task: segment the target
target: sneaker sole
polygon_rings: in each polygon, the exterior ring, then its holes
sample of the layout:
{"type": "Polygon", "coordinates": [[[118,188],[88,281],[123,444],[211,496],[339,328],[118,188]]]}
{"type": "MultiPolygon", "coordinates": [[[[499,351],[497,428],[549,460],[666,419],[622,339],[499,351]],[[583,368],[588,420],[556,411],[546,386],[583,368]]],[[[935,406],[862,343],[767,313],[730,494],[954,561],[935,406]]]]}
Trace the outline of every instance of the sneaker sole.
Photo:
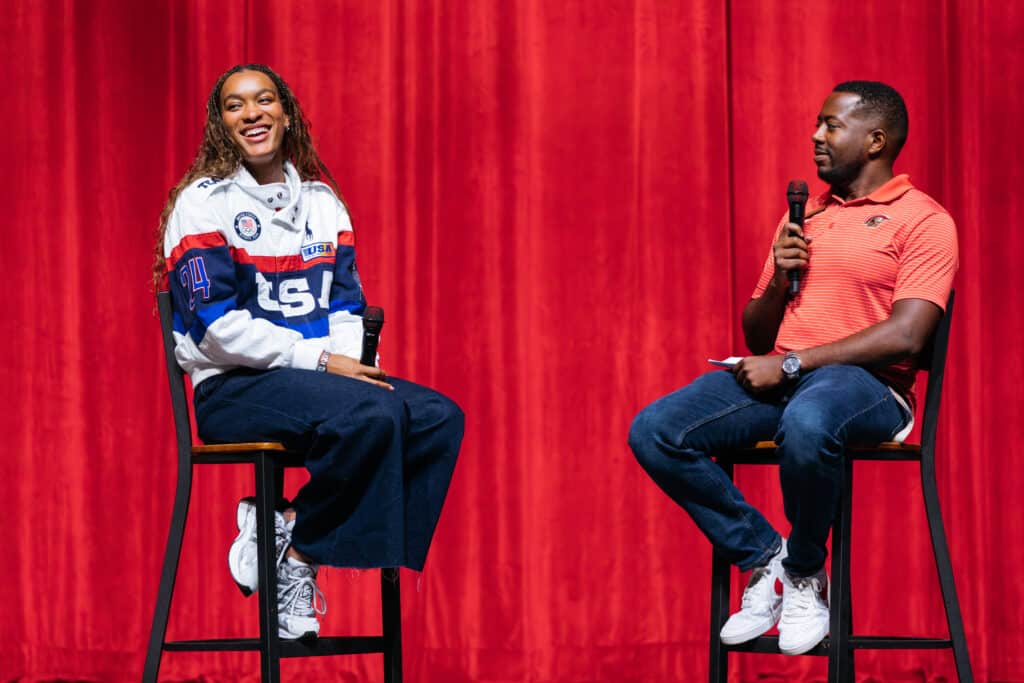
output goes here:
{"type": "Polygon", "coordinates": [[[285,629],[279,627],[278,636],[281,639],[306,641],[310,641],[318,639],[318,631],[307,631],[300,635],[295,635],[285,629]]]}
{"type": "Polygon", "coordinates": [[[278,633],[280,638],[303,640],[314,639],[318,637],[320,625],[318,620],[314,618],[292,618],[291,627],[295,627],[294,631],[289,627],[287,619],[278,621],[278,633]]]}
{"type": "Polygon", "coordinates": [[[804,654],[818,646],[828,634],[827,628],[817,639],[806,641],[796,646],[783,647],[780,639],[779,649],[782,654],[789,656],[795,656],[804,654]]]}
{"type": "Polygon", "coordinates": [[[236,514],[236,522],[239,532],[229,549],[228,561],[229,565],[229,571],[236,585],[245,597],[251,596],[255,591],[256,587],[246,584],[236,568],[240,566],[241,552],[249,537],[255,535],[255,514],[254,501],[248,497],[239,502],[236,514]],[[248,507],[244,504],[248,503],[248,507]]]}
{"type": "Polygon", "coordinates": [[[735,645],[742,644],[761,636],[775,626],[778,622],[778,617],[772,622],[762,628],[763,624],[751,628],[746,631],[739,634],[727,635],[720,634],[720,641],[726,645],[735,645]]]}

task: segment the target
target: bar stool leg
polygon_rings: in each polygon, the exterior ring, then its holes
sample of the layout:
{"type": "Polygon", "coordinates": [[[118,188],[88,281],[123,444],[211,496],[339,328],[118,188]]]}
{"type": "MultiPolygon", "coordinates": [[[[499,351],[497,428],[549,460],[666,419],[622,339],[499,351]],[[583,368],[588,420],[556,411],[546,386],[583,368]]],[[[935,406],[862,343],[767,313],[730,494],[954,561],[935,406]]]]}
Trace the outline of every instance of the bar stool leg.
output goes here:
{"type": "Polygon", "coordinates": [[[255,479],[257,514],[257,534],[259,591],[261,681],[265,683],[280,683],[280,642],[278,633],[277,586],[275,531],[275,508],[279,495],[275,488],[275,466],[273,454],[264,452],[255,459],[255,479]]]}
{"type": "MultiPolygon", "coordinates": [[[[731,564],[717,552],[712,550],[712,575],[710,618],[709,683],[728,683],[728,651],[720,639],[720,630],[729,616],[731,564]]],[[[733,463],[719,463],[719,465],[731,480],[733,476],[733,463]]]]}
{"type": "Polygon", "coordinates": [[[922,453],[921,468],[922,488],[933,550],[950,636],[952,642],[955,665],[960,683],[973,683],[973,675],[970,662],[966,639],[941,512],[936,483],[933,452],[922,453]]]}
{"type": "Polygon", "coordinates": [[[850,537],[852,508],[853,461],[846,457],[844,465],[844,475],[840,500],[836,512],[832,534],[832,568],[830,606],[830,623],[828,669],[828,682],[833,683],[853,683],[853,654],[851,646],[852,614],[850,571],[850,537]]]}
{"type": "Polygon", "coordinates": [[[384,683],[402,683],[402,655],[399,568],[381,568],[382,631],[384,644],[383,650],[384,674],[384,683]]]}
{"type": "Polygon", "coordinates": [[[846,502],[844,510],[846,549],[843,555],[844,569],[844,578],[843,595],[845,600],[843,632],[847,641],[847,664],[844,674],[843,683],[855,683],[855,667],[856,651],[851,642],[854,630],[853,623],[852,600],[852,542],[853,464],[852,460],[847,460],[845,497],[846,502]]]}
{"type": "Polygon", "coordinates": [[[186,524],[191,491],[192,475],[191,465],[179,465],[178,477],[170,527],[153,620],[143,675],[143,683],[155,683],[158,675],[177,572],[186,524]]]}

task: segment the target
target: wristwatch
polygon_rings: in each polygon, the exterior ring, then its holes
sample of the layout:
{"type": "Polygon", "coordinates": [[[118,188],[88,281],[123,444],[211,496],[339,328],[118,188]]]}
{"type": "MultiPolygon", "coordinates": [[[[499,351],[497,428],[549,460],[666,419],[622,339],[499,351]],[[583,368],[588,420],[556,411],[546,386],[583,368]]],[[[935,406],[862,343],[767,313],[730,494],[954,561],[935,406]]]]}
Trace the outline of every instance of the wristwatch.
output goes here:
{"type": "Polygon", "coordinates": [[[317,372],[327,372],[328,365],[331,355],[329,351],[325,350],[321,352],[321,353],[318,359],[316,369],[317,372]]]}
{"type": "Polygon", "coordinates": [[[795,380],[799,377],[801,366],[801,362],[799,356],[794,352],[786,352],[782,365],[782,369],[785,375],[788,380],[795,380]]]}

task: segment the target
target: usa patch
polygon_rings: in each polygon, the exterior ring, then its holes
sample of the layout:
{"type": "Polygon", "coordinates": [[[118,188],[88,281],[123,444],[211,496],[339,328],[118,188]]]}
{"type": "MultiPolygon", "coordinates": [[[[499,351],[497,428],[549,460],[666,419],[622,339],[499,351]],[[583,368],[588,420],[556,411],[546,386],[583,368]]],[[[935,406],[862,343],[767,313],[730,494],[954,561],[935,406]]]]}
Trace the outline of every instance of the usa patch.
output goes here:
{"type": "Polygon", "coordinates": [[[325,257],[331,257],[335,256],[335,247],[333,243],[329,242],[319,242],[303,246],[301,249],[301,256],[303,261],[306,262],[316,258],[325,257]]]}
{"type": "Polygon", "coordinates": [[[234,228],[237,234],[243,239],[249,241],[254,241],[261,235],[261,225],[258,218],[252,213],[248,212],[242,212],[237,214],[234,220],[234,228]]]}
{"type": "Polygon", "coordinates": [[[887,215],[883,214],[879,214],[870,217],[865,220],[865,225],[870,228],[878,227],[882,222],[891,218],[887,215]]]}

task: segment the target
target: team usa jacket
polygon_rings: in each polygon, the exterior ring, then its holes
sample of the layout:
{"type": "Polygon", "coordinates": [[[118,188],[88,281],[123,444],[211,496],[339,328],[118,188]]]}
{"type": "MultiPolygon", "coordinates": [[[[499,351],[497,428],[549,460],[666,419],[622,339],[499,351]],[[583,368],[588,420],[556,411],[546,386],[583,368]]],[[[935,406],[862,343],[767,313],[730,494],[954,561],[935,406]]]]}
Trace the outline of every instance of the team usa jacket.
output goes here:
{"type": "Polygon", "coordinates": [[[348,212],[327,184],[301,180],[292,164],[285,163],[286,182],[260,186],[243,166],[229,178],[200,178],[188,186],[178,196],[165,233],[164,249],[173,304],[177,360],[196,386],[204,379],[238,367],[315,369],[322,350],[359,358],[365,302],[355,263],[354,238],[348,212]]]}

